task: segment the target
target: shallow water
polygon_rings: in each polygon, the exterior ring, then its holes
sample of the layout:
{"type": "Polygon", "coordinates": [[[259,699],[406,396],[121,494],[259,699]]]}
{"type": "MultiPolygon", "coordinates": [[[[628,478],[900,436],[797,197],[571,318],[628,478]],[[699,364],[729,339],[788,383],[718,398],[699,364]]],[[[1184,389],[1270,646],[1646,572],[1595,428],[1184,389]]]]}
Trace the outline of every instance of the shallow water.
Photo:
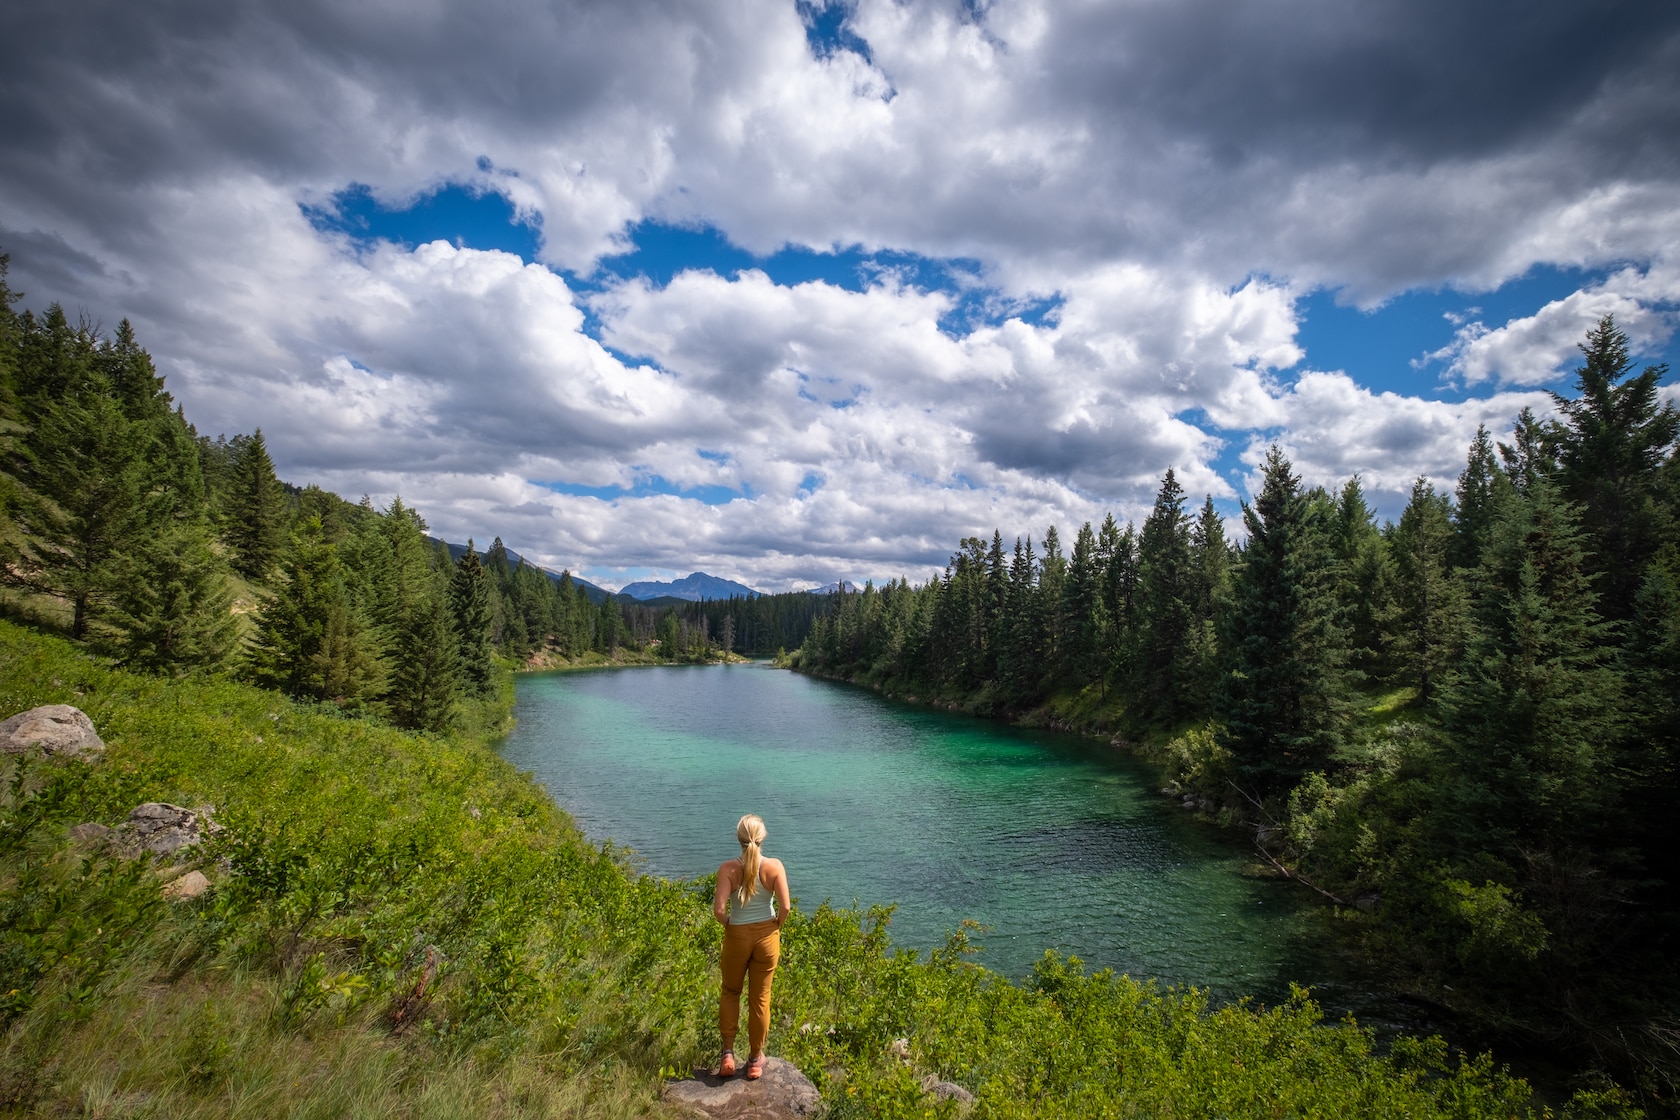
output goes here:
{"type": "Polygon", "coordinates": [[[1369,1025],[1390,1028],[1405,1011],[1365,988],[1330,948],[1325,912],[1298,888],[1250,875],[1251,852],[1159,794],[1156,768],[1096,743],[892,702],[866,690],[752,664],[522,675],[518,680],[517,729],[500,746],[505,758],[535,775],[591,838],[633,848],[644,871],[667,877],[700,877],[737,852],[732,828],[743,812],[759,813],[770,829],[765,851],[784,859],[798,905],[895,903],[890,931],[895,944],[923,950],[939,945],[964,918],[982,923],[980,963],[1018,979],[1050,947],[1139,978],[1207,988],[1221,1001],[1251,996],[1269,1004],[1287,995],[1291,980],[1311,987],[1334,1016],[1352,1009],[1369,1025]]]}

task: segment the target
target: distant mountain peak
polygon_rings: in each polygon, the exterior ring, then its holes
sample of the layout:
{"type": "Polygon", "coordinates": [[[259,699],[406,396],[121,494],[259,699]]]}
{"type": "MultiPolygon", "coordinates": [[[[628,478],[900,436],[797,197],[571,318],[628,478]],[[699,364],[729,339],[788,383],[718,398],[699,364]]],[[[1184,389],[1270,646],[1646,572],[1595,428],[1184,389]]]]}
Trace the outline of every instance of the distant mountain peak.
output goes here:
{"type": "Polygon", "coordinates": [[[618,594],[639,600],[669,597],[693,601],[760,596],[760,592],[738,582],[696,571],[685,577],[672,581],[636,581],[625,586],[618,594]]]}
{"type": "Polygon", "coordinates": [[[851,594],[861,591],[861,587],[850,581],[843,580],[826,585],[807,589],[806,594],[833,594],[840,592],[851,594]]]}

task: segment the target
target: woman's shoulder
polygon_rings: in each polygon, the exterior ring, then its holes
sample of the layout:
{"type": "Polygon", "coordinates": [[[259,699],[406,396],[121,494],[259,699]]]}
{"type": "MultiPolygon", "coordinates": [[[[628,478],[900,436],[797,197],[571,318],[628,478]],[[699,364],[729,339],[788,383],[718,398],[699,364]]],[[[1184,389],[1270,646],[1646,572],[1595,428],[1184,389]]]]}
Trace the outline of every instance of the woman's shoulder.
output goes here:
{"type": "Polygon", "coordinates": [[[762,858],[761,867],[769,871],[774,874],[781,874],[786,872],[782,861],[778,858],[766,856],[762,858]]]}
{"type": "Polygon", "coordinates": [[[740,867],[740,861],[737,859],[729,859],[720,864],[717,874],[721,878],[738,874],[740,867]]]}

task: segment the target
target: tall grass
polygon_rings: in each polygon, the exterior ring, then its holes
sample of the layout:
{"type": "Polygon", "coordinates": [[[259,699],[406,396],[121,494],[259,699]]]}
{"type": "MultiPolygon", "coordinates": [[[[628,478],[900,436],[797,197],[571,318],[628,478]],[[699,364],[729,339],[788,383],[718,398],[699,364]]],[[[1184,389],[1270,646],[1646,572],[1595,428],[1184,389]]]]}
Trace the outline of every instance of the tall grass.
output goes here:
{"type": "MultiPolygon", "coordinates": [[[[9,759],[0,774],[0,1107],[12,1115],[207,1117],[495,1117],[660,1115],[659,1079],[713,1057],[718,927],[710,920],[708,883],[676,883],[633,874],[622,852],[590,846],[543,792],[477,741],[412,735],[291,705],[275,695],[214,678],[168,681],[113,671],[61,641],[0,622],[0,716],[44,703],[69,702],[89,712],[110,748],[98,765],[9,759]],[[72,844],[65,831],[82,820],[115,824],[143,800],[212,805],[225,830],[196,857],[216,885],[197,901],[165,903],[151,865],[118,862],[72,844]]],[[[1527,1087],[1481,1061],[1455,1061],[1438,1042],[1402,1042],[1381,1058],[1357,1027],[1324,1024],[1305,995],[1277,1009],[1211,1008],[1200,993],[1163,990],[1047,955],[1028,984],[1016,985],[969,963],[965,930],[929,957],[890,950],[885,910],[862,914],[822,907],[797,913],[787,928],[770,1045],[816,1080],[836,1117],[956,1113],[922,1089],[930,1075],[958,1082],[976,1094],[973,1116],[1521,1116],[1532,1112],[1527,1087]]],[[[1614,1093],[1575,1102],[1582,1114],[1617,1110],[1614,1093]]]]}

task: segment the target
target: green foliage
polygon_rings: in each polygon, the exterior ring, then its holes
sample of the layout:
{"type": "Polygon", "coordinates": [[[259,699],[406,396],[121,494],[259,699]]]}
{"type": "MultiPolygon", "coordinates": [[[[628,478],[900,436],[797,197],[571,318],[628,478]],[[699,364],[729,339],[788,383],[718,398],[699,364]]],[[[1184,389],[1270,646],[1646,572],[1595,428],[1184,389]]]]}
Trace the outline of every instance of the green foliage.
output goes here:
{"type": "Polygon", "coordinates": [[[285,496],[259,427],[253,434],[238,443],[229,465],[227,488],[223,504],[224,537],[231,551],[234,568],[249,579],[262,580],[279,560],[287,529],[285,496]]]}
{"type": "MultiPolygon", "coordinates": [[[[587,845],[541,790],[481,747],[293,707],[270,693],[212,678],[171,682],[105,669],[62,643],[0,624],[0,711],[71,699],[88,710],[111,746],[100,765],[15,763],[0,801],[0,955],[9,983],[0,1089],[9,1112],[112,1114],[137,1104],[165,1116],[632,1115],[652,1112],[658,1077],[713,1057],[719,930],[708,914],[709,886],[634,876],[616,852],[587,845]],[[77,851],[63,835],[69,823],[119,820],[135,802],[213,803],[225,830],[201,856],[215,888],[195,903],[163,904],[151,866],[77,851]]],[[[1352,1024],[1327,1025],[1304,993],[1279,1008],[1212,1007],[1201,992],[1165,990],[1049,954],[1021,986],[975,966],[968,928],[926,958],[891,948],[886,910],[797,909],[785,932],[770,1046],[816,1079],[835,1116],[949,1115],[920,1086],[934,1074],[974,1091],[977,1116],[1346,1115],[1430,1118],[1538,1115],[1525,1085],[1481,1059],[1454,1061],[1439,1040],[1397,1042],[1386,1057],[1352,1024]]],[[[1600,1089],[1590,1101],[1610,1108],[1616,1094],[1600,1089]]]]}

